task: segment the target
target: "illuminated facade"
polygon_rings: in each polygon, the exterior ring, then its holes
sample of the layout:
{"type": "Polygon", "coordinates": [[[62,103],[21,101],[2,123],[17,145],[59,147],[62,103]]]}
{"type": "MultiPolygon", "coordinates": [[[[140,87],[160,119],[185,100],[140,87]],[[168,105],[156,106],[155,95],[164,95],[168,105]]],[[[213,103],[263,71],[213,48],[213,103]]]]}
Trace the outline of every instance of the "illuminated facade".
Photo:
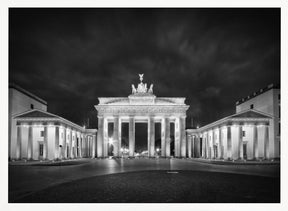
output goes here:
{"type": "Polygon", "coordinates": [[[188,152],[188,157],[200,157],[208,159],[214,159],[237,160],[242,159],[249,160],[274,158],[271,152],[271,140],[269,140],[269,124],[273,117],[265,113],[253,110],[248,110],[229,116],[207,125],[197,129],[187,129],[188,143],[192,152],[190,155],[188,152]]]}
{"type": "Polygon", "coordinates": [[[280,157],[280,127],[281,129],[280,122],[280,115],[281,111],[280,102],[280,86],[275,85],[271,84],[263,88],[240,100],[236,102],[236,113],[238,113],[248,109],[253,109],[262,112],[266,113],[272,116],[272,118],[269,123],[269,139],[271,143],[270,150],[270,157],[276,157],[276,158],[280,157]]]}
{"type": "Polygon", "coordinates": [[[17,115],[14,119],[17,123],[17,140],[15,148],[15,154],[12,155],[12,159],[44,160],[66,159],[88,157],[95,158],[96,152],[96,129],[87,129],[56,115],[40,110],[34,109],[17,115]]]}
{"type": "Polygon", "coordinates": [[[47,111],[47,102],[35,95],[31,93],[17,85],[12,83],[9,83],[9,128],[8,149],[9,159],[17,157],[16,156],[17,135],[17,131],[16,120],[14,119],[15,115],[34,109],[42,110],[43,111],[47,111]]]}
{"type": "Polygon", "coordinates": [[[242,159],[247,160],[272,159],[280,157],[280,88],[272,84],[255,92],[251,95],[236,102],[236,114],[227,117],[197,129],[187,129],[188,157],[198,157],[210,159],[220,159],[235,160],[242,159]]]}
{"type": "Polygon", "coordinates": [[[98,122],[97,145],[97,157],[107,157],[109,140],[108,133],[108,123],[112,122],[114,126],[112,141],[114,148],[114,156],[121,156],[121,124],[125,122],[129,124],[129,156],[133,157],[135,152],[135,123],[148,123],[148,141],[147,139],[148,157],[155,157],[155,123],[157,122],[161,123],[161,157],[168,157],[171,155],[170,148],[170,123],[174,123],[175,131],[175,146],[174,157],[186,157],[186,125],[186,112],[189,106],[185,104],[185,98],[172,98],[156,97],[153,93],[153,83],[148,90],[147,83],[143,84],[143,75],[139,74],[140,78],[140,82],[137,88],[132,84],[132,94],[127,97],[119,97],[115,98],[111,97],[105,98],[99,98],[99,104],[95,107],[98,112],[98,122]]]}
{"type": "Polygon", "coordinates": [[[14,138],[9,149],[11,159],[44,160],[79,158],[85,157],[94,158],[109,157],[109,146],[113,145],[113,156],[118,157],[126,153],[131,157],[135,157],[135,123],[147,123],[147,141],[148,157],[155,157],[159,155],[162,157],[195,158],[234,160],[252,160],[280,158],[280,89],[271,85],[236,103],[236,113],[212,123],[196,129],[186,129],[186,112],[189,106],[185,104],[185,98],[176,98],[156,97],[153,93],[153,84],[148,88],[146,83],[143,83],[143,74],[139,74],[140,82],[137,87],[132,85],[132,93],[127,97],[115,97],[99,98],[99,104],[95,106],[98,113],[98,129],[86,129],[59,116],[47,112],[47,103],[31,95],[36,108],[29,107],[32,101],[22,94],[14,91],[14,96],[21,96],[20,101],[14,100],[9,106],[15,114],[15,107],[26,108],[19,114],[9,117],[9,126],[13,121],[15,128],[9,136],[14,138]],[[121,147],[122,123],[129,123],[129,145],[128,149],[121,147]],[[161,123],[161,153],[159,154],[159,149],[155,149],[155,123],[161,123]],[[108,123],[113,124],[113,135],[108,135],[108,123]],[[174,143],[174,153],[171,152],[171,143],[174,143]],[[174,142],[170,139],[174,135],[174,142]],[[175,134],[170,134],[172,130],[175,134]],[[25,106],[21,106],[24,102],[25,106]]]}

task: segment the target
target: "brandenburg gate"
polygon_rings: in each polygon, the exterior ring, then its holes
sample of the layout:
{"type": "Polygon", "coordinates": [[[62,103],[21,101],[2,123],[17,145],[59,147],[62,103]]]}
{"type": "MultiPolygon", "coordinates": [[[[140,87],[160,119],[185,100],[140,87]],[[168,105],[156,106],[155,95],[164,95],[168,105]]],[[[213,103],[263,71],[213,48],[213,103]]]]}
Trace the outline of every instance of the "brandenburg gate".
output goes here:
{"type": "Polygon", "coordinates": [[[121,154],[121,123],[129,123],[129,156],[133,157],[135,150],[135,127],[135,123],[148,123],[148,134],[147,147],[149,157],[155,157],[155,123],[161,123],[161,157],[169,157],[171,153],[170,150],[170,123],[174,123],[175,140],[174,142],[175,146],[174,157],[186,157],[186,132],[185,130],[186,112],[189,106],[185,104],[185,98],[176,98],[156,97],[153,93],[153,84],[151,84],[148,90],[146,83],[143,83],[143,78],[144,74],[139,74],[140,78],[140,82],[136,88],[132,83],[132,94],[127,97],[103,97],[99,98],[99,104],[95,106],[98,112],[98,123],[97,146],[97,157],[108,157],[108,145],[109,141],[108,132],[108,123],[113,123],[113,135],[112,139],[114,150],[114,156],[119,157],[121,154]]]}

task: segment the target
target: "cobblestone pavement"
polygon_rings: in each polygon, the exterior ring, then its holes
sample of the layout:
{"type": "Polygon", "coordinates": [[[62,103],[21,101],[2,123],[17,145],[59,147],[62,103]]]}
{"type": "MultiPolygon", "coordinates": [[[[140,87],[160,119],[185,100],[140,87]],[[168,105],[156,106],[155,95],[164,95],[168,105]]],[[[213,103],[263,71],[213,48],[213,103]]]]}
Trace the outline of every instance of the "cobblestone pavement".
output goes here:
{"type": "Polygon", "coordinates": [[[217,165],[195,159],[144,159],[85,159],[70,161],[65,161],[61,166],[56,163],[52,165],[46,165],[50,163],[30,162],[14,162],[9,165],[9,201],[12,199],[16,199],[32,192],[65,182],[102,175],[127,172],[151,170],[168,170],[172,171],[183,170],[191,170],[215,172],[222,172],[240,174],[265,176],[268,177],[280,177],[280,164],[270,165],[217,165]],[[63,165],[68,162],[70,162],[69,165],[63,165]]]}

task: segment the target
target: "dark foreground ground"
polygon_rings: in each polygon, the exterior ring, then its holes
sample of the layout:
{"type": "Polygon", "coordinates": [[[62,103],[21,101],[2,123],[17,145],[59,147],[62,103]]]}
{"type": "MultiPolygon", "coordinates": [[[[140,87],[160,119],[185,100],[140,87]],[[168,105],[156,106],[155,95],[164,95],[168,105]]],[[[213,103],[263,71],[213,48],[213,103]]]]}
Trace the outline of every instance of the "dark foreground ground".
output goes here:
{"type": "Polygon", "coordinates": [[[201,203],[218,202],[222,203],[229,202],[248,202],[274,203],[280,202],[280,188],[279,165],[228,166],[224,165],[218,165],[188,160],[81,160],[64,163],[66,166],[39,166],[33,164],[23,165],[9,165],[9,202],[16,203],[46,202],[65,203],[94,203],[143,203],[147,202],[154,203],[191,203],[196,202],[201,203]]]}
{"type": "Polygon", "coordinates": [[[88,178],[66,183],[48,188],[19,199],[14,202],[67,202],[71,203],[94,202],[111,203],[109,202],[127,203],[147,202],[170,203],[209,202],[260,202],[264,203],[269,202],[279,202],[280,185],[279,178],[273,178],[257,176],[253,176],[210,172],[188,171],[175,171],[171,172],[163,171],[145,171],[143,172],[138,172],[124,173],[88,178]]]}

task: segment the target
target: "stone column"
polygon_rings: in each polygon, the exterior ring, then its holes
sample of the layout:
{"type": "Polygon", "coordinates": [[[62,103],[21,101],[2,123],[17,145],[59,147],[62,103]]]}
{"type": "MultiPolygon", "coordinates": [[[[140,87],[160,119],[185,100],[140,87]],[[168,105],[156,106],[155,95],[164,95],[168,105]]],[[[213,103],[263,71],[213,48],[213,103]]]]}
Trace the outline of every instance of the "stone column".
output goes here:
{"type": "Polygon", "coordinates": [[[16,151],[16,159],[21,159],[22,141],[22,125],[20,124],[18,125],[17,126],[17,144],[16,148],[17,146],[16,151]]]}
{"type": "Polygon", "coordinates": [[[85,138],[86,145],[85,143],[86,147],[86,151],[85,149],[86,153],[86,157],[89,158],[90,154],[90,146],[89,139],[89,135],[86,135],[85,138]]]}
{"type": "Polygon", "coordinates": [[[264,157],[265,159],[269,159],[269,129],[268,125],[265,125],[264,128],[264,157]]]}
{"type": "Polygon", "coordinates": [[[87,146],[87,157],[90,157],[91,155],[91,146],[90,135],[88,135],[86,136],[87,146]]]}
{"type": "Polygon", "coordinates": [[[88,157],[87,148],[88,148],[87,143],[87,136],[85,133],[83,136],[83,144],[82,142],[83,146],[83,151],[82,152],[83,156],[87,158],[88,157]]]}
{"type": "Polygon", "coordinates": [[[170,141],[171,143],[170,138],[170,122],[169,117],[166,117],[165,120],[165,142],[166,148],[165,146],[166,150],[165,155],[166,157],[170,157],[170,141]]]}
{"type": "Polygon", "coordinates": [[[174,156],[176,157],[180,157],[180,138],[181,140],[180,131],[180,118],[176,118],[175,123],[175,135],[174,146],[175,144],[174,151],[174,156]]]}
{"type": "Polygon", "coordinates": [[[232,148],[231,133],[231,126],[229,125],[227,125],[227,155],[228,159],[231,159],[232,155],[231,150],[232,152],[232,148]]]}
{"type": "Polygon", "coordinates": [[[219,140],[218,155],[220,159],[223,159],[223,142],[222,137],[223,139],[222,134],[222,129],[220,125],[219,130],[219,138],[218,136],[219,140]]]}
{"type": "MultiPolygon", "coordinates": [[[[195,155],[195,157],[199,158],[200,156],[200,135],[197,135],[195,138],[195,143],[194,141],[195,149],[197,149],[197,150],[194,155],[195,155]]],[[[203,141],[203,138],[202,139],[203,141]]]]}
{"type": "Polygon", "coordinates": [[[181,148],[181,156],[182,158],[186,158],[186,135],[185,131],[186,127],[186,117],[182,116],[181,118],[180,116],[180,134],[181,140],[180,138],[181,142],[180,144],[181,148]]]}
{"type": "Polygon", "coordinates": [[[70,129],[69,140],[69,148],[70,146],[69,151],[69,158],[73,158],[73,153],[72,138],[72,128],[70,129]]]}
{"type": "Polygon", "coordinates": [[[209,138],[208,140],[209,136],[208,132],[207,130],[206,135],[205,147],[205,151],[206,159],[210,158],[209,157],[209,138]]]}
{"type": "Polygon", "coordinates": [[[118,153],[119,157],[122,156],[121,148],[122,146],[122,139],[121,141],[122,137],[122,122],[120,118],[119,119],[118,134],[118,141],[119,139],[118,144],[118,153]]]}
{"type": "Polygon", "coordinates": [[[202,156],[203,158],[207,158],[206,155],[206,142],[207,136],[206,138],[206,133],[203,133],[202,146],[202,156]]]}
{"type": "Polygon", "coordinates": [[[75,135],[74,138],[75,136],[74,141],[74,148],[73,153],[75,154],[73,154],[75,159],[76,158],[78,157],[77,150],[77,135],[75,131],[75,135]]]}
{"type": "Polygon", "coordinates": [[[135,121],[134,117],[129,117],[129,156],[133,157],[134,156],[135,146],[135,121]]]}
{"type": "Polygon", "coordinates": [[[67,137],[66,131],[66,127],[64,127],[63,132],[63,141],[62,146],[63,144],[62,149],[62,158],[65,158],[63,159],[67,158],[66,153],[67,149],[66,148],[66,143],[67,139],[66,135],[67,137]]]}
{"type": "Polygon", "coordinates": [[[33,125],[31,125],[33,124],[29,125],[28,137],[28,141],[27,154],[27,159],[29,160],[33,159],[33,125]]]}
{"type": "Polygon", "coordinates": [[[79,157],[82,158],[82,133],[80,133],[79,136],[79,157]]]}
{"type": "Polygon", "coordinates": [[[258,159],[258,128],[256,124],[254,124],[253,127],[253,159],[258,159]]]}
{"type": "Polygon", "coordinates": [[[108,157],[108,148],[109,150],[108,146],[109,142],[108,131],[108,122],[107,118],[104,118],[104,148],[103,146],[104,150],[104,157],[108,157]]]}
{"type": "Polygon", "coordinates": [[[55,149],[54,153],[54,157],[55,159],[59,158],[60,154],[59,147],[59,126],[56,126],[55,124],[55,147],[54,151],[55,149]]]}
{"type": "Polygon", "coordinates": [[[209,131],[207,131],[207,145],[206,143],[207,149],[207,158],[211,159],[211,144],[209,131]]]}
{"type": "Polygon", "coordinates": [[[154,117],[149,117],[148,122],[148,151],[149,157],[154,157],[155,155],[155,122],[154,117]]]}
{"type": "MultiPolygon", "coordinates": [[[[188,158],[191,158],[193,153],[191,153],[192,143],[192,139],[195,137],[189,134],[187,135],[188,137],[188,158]]],[[[193,149],[192,152],[194,149],[193,147],[193,149]]]]}
{"type": "Polygon", "coordinates": [[[199,135],[194,135],[192,138],[192,157],[195,158],[196,158],[198,153],[200,154],[200,140],[198,136],[199,135]],[[199,151],[198,148],[198,144],[199,146],[199,151]]]}
{"type": "Polygon", "coordinates": [[[164,117],[161,122],[161,156],[164,157],[166,156],[166,139],[165,135],[166,129],[166,122],[164,117]]]}
{"type": "MultiPolygon", "coordinates": [[[[97,157],[104,157],[104,152],[103,154],[104,148],[104,120],[103,116],[98,116],[98,124],[97,141],[97,157]]],[[[86,140],[85,141],[86,143],[86,140]]]]}
{"type": "Polygon", "coordinates": [[[80,139],[77,132],[75,132],[75,143],[74,141],[75,145],[74,149],[75,147],[75,157],[78,158],[79,156],[79,147],[80,139]]]}
{"type": "Polygon", "coordinates": [[[96,135],[92,135],[92,151],[91,158],[95,158],[96,156],[96,135]]]}
{"type": "Polygon", "coordinates": [[[242,125],[239,125],[239,138],[238,149],[239,147],[238,153],[239,151],[238,157],[241,159],[243,159],[243,130],[242,125]]]}
{"type": "Polygon", "coordinates": [[[215,159],[216,157],[214,148],[215,144],[215,131],[216,130],[212,129],[212,134],[211,139],[212,137],[211,144],[212,142],[211,146],[212,144],[211,149],[211,155],[212,159],[215,159]]]}
{"type": "Polygon", "coordinates": [[[43,150],[43,158],[44,160],[48,158],[48,129],[47,127],[49,126],[45,125],[44,126],[44,135],[43,150]]]}
{"type": "Polygon", "coordinates": [[[120,153],[119,154],[121,146],[120,144],[119,146],[119,117],[117,116],[114,117],[113,136],[114,152],[114,156],[119,157],[120,153]]]}

